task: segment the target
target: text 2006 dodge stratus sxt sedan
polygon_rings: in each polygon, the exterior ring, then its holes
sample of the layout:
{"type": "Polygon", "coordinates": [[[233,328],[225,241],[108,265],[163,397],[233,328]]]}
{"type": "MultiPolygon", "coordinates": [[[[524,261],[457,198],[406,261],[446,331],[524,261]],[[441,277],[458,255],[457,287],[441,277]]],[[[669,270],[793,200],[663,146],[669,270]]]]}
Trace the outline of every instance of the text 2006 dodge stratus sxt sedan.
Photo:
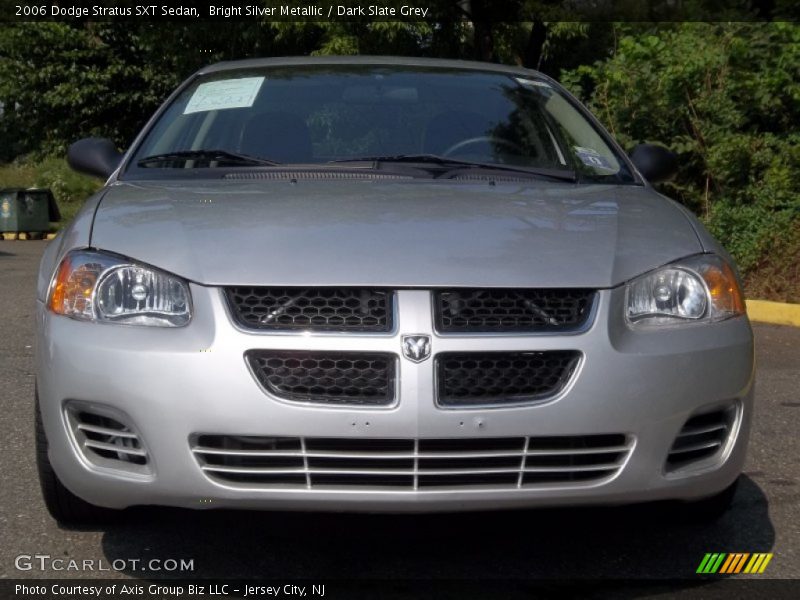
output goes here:
{"type": "Polygon", "coordinates": [[[360,511],[436,511],[682,500],[709,516],[727,507],[743,463],[752,411],[753,361],[752,335],[732,260],[692,215],[648,185],[674,171],[674,156],[658,146],[639,145],[628,158],[585,109],[549,78],[528,70],[476,63],[378,58],[251,60],[212,66],[194,75],[169,98],[123,157],[108,140],[86,139],[69,148],[72,167],[109,179],[45,253],[38,282],[37,435],[42,486],[49,509],[60,521],[90,519],[130,505],[360,511]]]}

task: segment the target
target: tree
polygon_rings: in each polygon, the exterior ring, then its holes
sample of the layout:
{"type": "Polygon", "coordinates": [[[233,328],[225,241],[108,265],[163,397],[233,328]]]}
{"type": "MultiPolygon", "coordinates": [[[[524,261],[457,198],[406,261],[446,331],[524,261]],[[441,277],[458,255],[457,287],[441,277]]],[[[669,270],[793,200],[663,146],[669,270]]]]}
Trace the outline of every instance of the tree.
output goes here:
{"type": "Polygon", "coordinates": [[[679,153],[680,171],[675,180],[663,187],[671,195],[701,215],[712,231],[735,256],[744,272],[752,272],[767,259],[789,261],[791,257],[777,255],[800,231],[800,136],[796,124],[800,122],[800,27],[795,23],[685,23],[643,27],[630,25],[617,27],[618,48],[612,57],[562,73],[562,81],[581,97],[627,148],[639,142],[658,142],[679,153]]]}

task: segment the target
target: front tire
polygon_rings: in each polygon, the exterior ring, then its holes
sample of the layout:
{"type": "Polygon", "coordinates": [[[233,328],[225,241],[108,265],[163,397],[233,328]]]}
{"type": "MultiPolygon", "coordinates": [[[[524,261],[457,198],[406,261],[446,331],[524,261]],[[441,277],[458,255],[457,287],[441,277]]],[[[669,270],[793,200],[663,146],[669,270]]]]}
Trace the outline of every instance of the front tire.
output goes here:
{"type": "Polygon", "coordinates": [[[38,391],[35,398],[35,433],[36,461],[40,485],[46,508],[52,517],[62,525],[90,525],[108,521],[120,512],[101,507],[88,503],[71,492],[63,485],[50,464],[48,453],[48,442],[43,426],[39,404],[38,391]]]}

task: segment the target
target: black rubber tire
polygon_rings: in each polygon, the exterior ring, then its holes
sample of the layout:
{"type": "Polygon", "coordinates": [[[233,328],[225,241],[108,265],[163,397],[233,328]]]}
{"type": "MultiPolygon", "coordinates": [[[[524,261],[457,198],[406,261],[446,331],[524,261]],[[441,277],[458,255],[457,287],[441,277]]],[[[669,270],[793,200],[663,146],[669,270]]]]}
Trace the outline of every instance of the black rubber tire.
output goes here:
{"type": "Polygon", "coordinates": [[[121,512],[101,507],[86,502],[68,490],[61,482],[51,466],[48,456],[48,441],[43,427],[37,391],[35,401],[35,435],[36,461],[41,490],[46,507],[51,516],[59,523],[65,525],[91,525],[108,522],[121,512]]]}
{"type": "Polygon", "coordinates": [[[681,508],[683,516],[694,522],[704,522],[713,523],[725,515],[731,508],[739,483],[738,477],[732,484],[716,495],[699,500],[682,504],[681,508]]]}

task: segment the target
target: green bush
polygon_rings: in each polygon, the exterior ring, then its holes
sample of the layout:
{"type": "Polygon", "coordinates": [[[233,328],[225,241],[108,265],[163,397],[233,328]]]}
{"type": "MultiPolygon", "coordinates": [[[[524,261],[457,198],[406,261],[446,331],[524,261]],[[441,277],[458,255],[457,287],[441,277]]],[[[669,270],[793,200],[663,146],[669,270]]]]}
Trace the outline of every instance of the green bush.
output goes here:
{"type": "Polygon", "coordinates": [[[792,23],[678,23],[648,27],[632,24],[619,28],[617,49],[610,58],[562,73],[561,80],[585,101],[627,148],[644,141],[665,144],[679,154],[680,170],[675,180],[662,186],[664,192],[696,211],[736,259],[742,272],[749,278],[768,263],[789,266],[798,258],[790,242],[800,227],[800,83],[800,26],[792,23]]]}
{"type": "Polygon", "coordinates": [[[101,186],[101,182],[97,179],[76,173],[66,163],[63,159],[49,158],[36,165],[37,174],[35,180],[35,185],[41,187],[47,187],[52,190],[56,199],[60,206],[69,207],[78,207],[101,186]]]}

